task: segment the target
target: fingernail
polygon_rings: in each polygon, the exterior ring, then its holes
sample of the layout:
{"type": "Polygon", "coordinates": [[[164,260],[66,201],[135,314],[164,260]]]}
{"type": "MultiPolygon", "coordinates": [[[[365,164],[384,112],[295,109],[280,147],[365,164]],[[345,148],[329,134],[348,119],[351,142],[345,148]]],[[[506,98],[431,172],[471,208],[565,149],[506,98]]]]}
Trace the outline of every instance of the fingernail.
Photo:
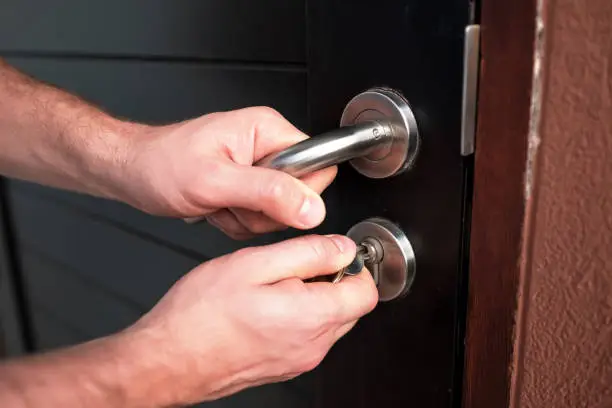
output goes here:
{"type": "Polygon", "coordinates": [[[325,209],[321,199],[318,197],[307,196],[300,209],[299,216],[299,220],[301,224],[305,227],[309,228],[314,227],[320,224],[323,220],[325,216],[325,209]]]}
{"type": "Polygon", "coordinates": [[[350,243],[346,241],[350,239],[348,238],[343,236],[337,235],[332,235],[326,235],[337,247],[340,253],[346,252],[350,244],[350,243]]]}

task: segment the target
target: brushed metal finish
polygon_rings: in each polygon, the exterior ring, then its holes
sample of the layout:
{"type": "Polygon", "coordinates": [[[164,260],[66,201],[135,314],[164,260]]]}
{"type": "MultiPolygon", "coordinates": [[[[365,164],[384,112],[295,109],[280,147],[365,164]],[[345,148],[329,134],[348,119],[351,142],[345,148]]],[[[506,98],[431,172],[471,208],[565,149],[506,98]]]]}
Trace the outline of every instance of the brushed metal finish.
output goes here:
{"type": "Polygon", "coordinates": [[[413,165],[419,149],[420,140],[416,120],[408,103],[400,94],[392,90],[383,88],[373,88],[356,96],[347,105],[340,120],[340,128],[306,140],[279,152],[271,154],[259,161],[256,165],[280,170],[297,177],[350,160],[351,165],[360,173],[368,177],[378,179],[394,176],[408,169],[413,165]]]}
{"type": "MultiPolygon", "coordinates": [[[[346,235],[358,244],[368,240],[374,239],[379,243],[383,253],[377,255],[381,261],[376,263],[377,273],[377,285],[380,302],[389,301],[404,296],[409,290],[414,280],[416,272],[416,261],[414,251],[408,239],[400,227],[390,221],[383,218],[371,218],[354,225],[346,235]]],[[[366,266],[370,267],[366,261],[366,266]]]]}
{"type": "Polygon", "coordinates": [[[475,145],[476,118],[477,112],[477,100],[479,69],[480,63],[479,59],[480,55],[479,51],[480,33],[480,25],[468,25],[465,30],[464,60],[463,63],[463,85],[462,118],[461,141],[461,154],[465,157],[474,153],[475,145]]]}
{"type": "Polygon", "coordinates": [[[358,124],[370,121],[385,121],[391,128],[392,140],[373,153],[354,159],[350,163],[358,172],[368,177],[378,179],[397,175],[411,168],[414,164],[420,148],[420,138],[416,120],[408,101],[399,93],[393,90],[385,88],[373,88],[356,96],[347,104],[340,121],[340,127],[358,124]]]}
{"type": "Polygon", "coordinates": [[[383,146],[392,144],[393,138],[391,124],[381,121],[365,121],[355,125],[343,127],[303,141],[284,150],[268,156],[257,162],[256,166],[274,169],[288,173],[295,177],[299,177],[346,161],[373,153],[383,146]]]}

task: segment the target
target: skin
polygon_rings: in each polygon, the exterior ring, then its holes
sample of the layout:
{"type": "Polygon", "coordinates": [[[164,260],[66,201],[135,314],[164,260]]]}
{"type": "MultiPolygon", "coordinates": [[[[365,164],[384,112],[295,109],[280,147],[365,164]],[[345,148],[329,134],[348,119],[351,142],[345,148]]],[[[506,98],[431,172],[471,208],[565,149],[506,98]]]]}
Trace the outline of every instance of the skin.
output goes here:
{"type": "MultiPolygon", "coordinates": [[[[108,407],[159,407],[183,405],[222,397],[248,387],[290,379],[317,366],[334,343],[375,307],[378,299],[375,285],[369,273],[348,277],[337,284],[303,281],[313,277],[327,275],[349,264],[356,254],[355,244],[346,237],[310,235],[263,247],[247,248],[200,265],[180,279],[148,314],[121,332],[82,345],[49,353],[0,363],[0,407],[108,407]]],[[[309,229],[318,225],[325,217],[325,206],[319,195],[335,178],[336,167],[320,171],[298,180],[286,174],[251,166],[260,158],[307,138],[271,108],[258,107],[212,114],[167,126],[152,126],[116,119],[74,96],[23,75],[0,61],[0,174],[125,202],[152,215],[186,218],[204,216],[211,223],[236,239],[285,228],[309,229]]]]}

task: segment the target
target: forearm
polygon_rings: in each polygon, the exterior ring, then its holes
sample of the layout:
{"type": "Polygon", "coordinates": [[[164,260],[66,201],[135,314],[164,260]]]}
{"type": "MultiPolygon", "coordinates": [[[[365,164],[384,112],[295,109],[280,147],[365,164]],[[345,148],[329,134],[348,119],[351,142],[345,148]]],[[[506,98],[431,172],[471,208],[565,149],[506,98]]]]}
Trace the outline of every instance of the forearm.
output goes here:
{"type": "Polygon", "coordinates": [[[63,350],[17,360],[0,365],[0,406],[6,408],[63,407],[86,407],[90,408],[105,407],[153,407],[169,405],[170,398],[162,395],[161,391],[170,384],[164,384],[163,371],[153,369],[155,362],[140,358],[142,350],[124,333],[63,350]]]}
{"type": "Polygon", "coordinates": [[[130,146],[133,142],[132,138],[144,133],[145,126],[124,122],[116,119],[74,96],[55,88],[36,81],[16,71],[0,60],[0,147],[0,174],[58,187],[111,198],[120,198],[122,191],[117,191],[123,170],[130,160],[130,146]]]}

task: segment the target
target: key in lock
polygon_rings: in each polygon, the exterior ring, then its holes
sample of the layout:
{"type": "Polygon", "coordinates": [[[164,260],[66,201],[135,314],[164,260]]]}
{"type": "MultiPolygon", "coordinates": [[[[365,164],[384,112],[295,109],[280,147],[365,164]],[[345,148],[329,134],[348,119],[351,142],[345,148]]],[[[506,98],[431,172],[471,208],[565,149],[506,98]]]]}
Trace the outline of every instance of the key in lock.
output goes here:
{"type": "Polygon", "coordinates": [[[415,255],[412,246],[404,232],[395,224],[383,218],[371,218],[357,224],[348,231],[347,236],[357,243],[357,255],[351,264],[336,273],[326,277],[316,278],[310,281],[324,281],[338,283],[346,276],[360,273],[365,266],[372,275],[378,289],[380,301],[388,301],[404,296],[410,288],[414,280],[416,269],[415,255]]]}
{"type": "Polygon", "coordinates": [[[365,266],[372,275],[375,283],[378,284],[379,269],[379,265],[385,255],[381,243],[374,238],[369,237],[357,245],[357,252],[353,261],[346,267],[337,272],[333,277],[332,282],[335,283],[339,282],[344,276],[356,275],[362,271],[365,266]]]}

